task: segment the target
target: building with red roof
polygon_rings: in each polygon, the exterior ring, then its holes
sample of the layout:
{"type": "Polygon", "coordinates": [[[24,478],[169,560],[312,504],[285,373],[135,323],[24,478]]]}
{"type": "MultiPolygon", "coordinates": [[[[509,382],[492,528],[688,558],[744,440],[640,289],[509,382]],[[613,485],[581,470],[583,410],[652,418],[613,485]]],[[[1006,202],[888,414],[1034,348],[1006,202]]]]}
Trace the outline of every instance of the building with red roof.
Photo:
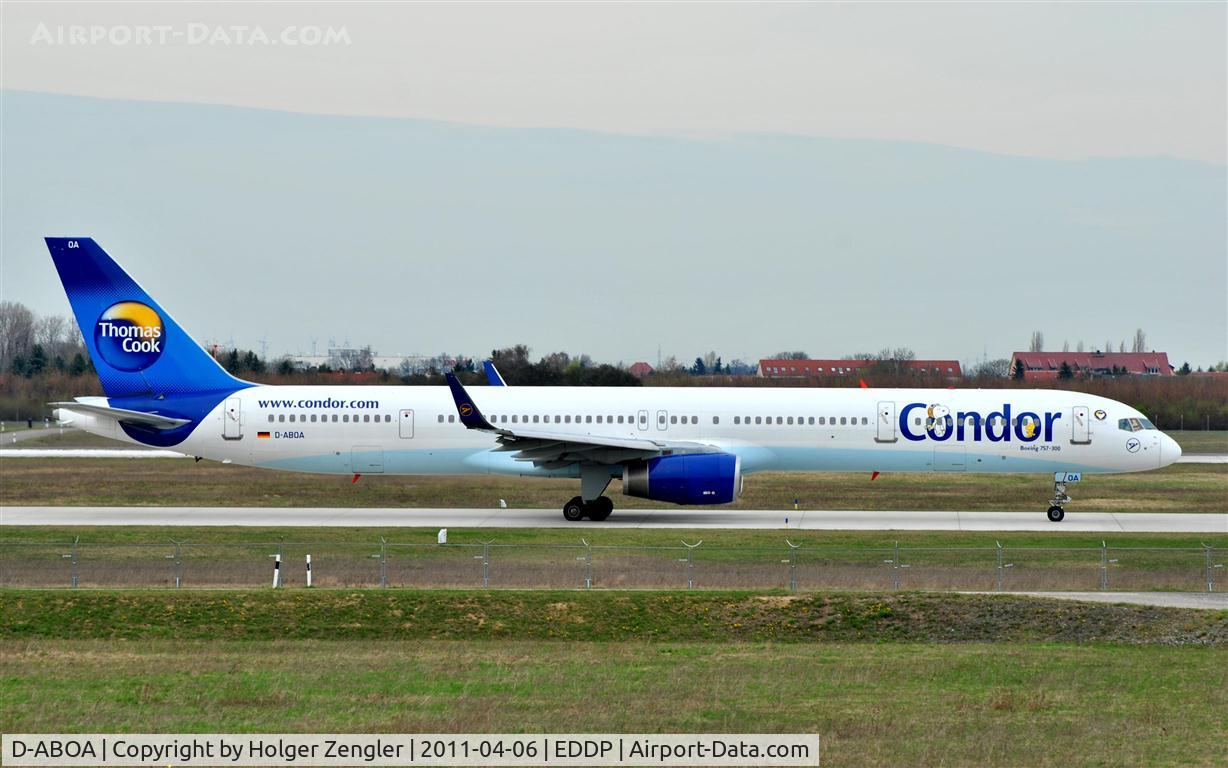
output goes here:
{"type": "Polygon", "coordinates": [[[892,367],[898,365],[904,370],[919,375],[956,379],[962,376],[960,363],[955,360],[928,360],[882,361],[867,359],[846,360],[826,359],[761,359],[759,363],[759,376],[765,378],[797,378],[852,377],[868,375],[881,366],[892,367]]]}
{"type": "Polygon", "coordinates": [[[1159,352],[1128,353],[1091,351],[1093,352],[1016,352],[1012,355],[1010,371],[1014,372],[1018,360],[1023,362],[1025,379],[1054,379],[1058,377],[1063,362],[1067,363],[1075,376],[1102,375],[1174,376],[1174,369],[1169,363],[1167,353],[1159,352]]]}

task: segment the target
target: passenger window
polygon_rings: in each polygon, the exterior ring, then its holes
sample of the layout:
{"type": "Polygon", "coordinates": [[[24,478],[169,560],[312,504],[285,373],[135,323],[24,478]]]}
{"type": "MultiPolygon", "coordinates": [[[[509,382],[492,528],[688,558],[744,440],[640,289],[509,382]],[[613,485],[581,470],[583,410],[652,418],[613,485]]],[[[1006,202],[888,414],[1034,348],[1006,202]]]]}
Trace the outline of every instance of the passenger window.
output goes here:
{"type": "Polygon", "coordinates": [[[305,423],[306,423],[307,419],[306,414],[301,414],[300,417],[300,422],[305,423]]]}
{"type": "Polygon", "coordinates": [[[758,425],[762,423],[762,417],[756,416],[755,419],[755,424],[758,425]]]}
{"type": "Polygon", "coordinates": [[[589,424],[593,423],[593,419],[592,415],[586,415],[585,419],[585,423],[589,424]]]}
{"type": "Polygon", "coordinates": [[[617,418],[617,423],[619,424],[623,424],[624,422],[624,417],[620,414],[617,418]]]}
{"type": "Polygon", "coordinates": [[[570,424],[571,422],[571,416],[569,415],[567,415],[563,418],[565,418],[565,422],[570,424]]]}
{"type": "Polygon", "coordinates": [[[740,421],[740,417],[736,415],[733,419],[733,423],[738,426],[741,422],[740,421]]]}
{"type": "Polygon", "coordinates": [[[658,415],[658,422],[659,426],[664,426],[666,422],[666,418],[663,414],[659,414],[661,415],[658,415]]]}
{"type": "MultiPolygon", "coordinates": [[[[333,414],[331,419],[333,423],[337,423],[339,419],[338,415],[337,414],[333,414]]],[[[442,415],[440,419],[442,422],[442,415]]]]}
{"type": "Polygon", "coordinates": [[[386,414],[384,419],[386,423],[390,423],[392,419],[390,414],[386,414]]]}
{"type": "Polygon", "coordinates": [[[868,417],[862,417],[861,420],[861,424],[864,425],[868,425],[868,417]]]}
{"type": "Polygon", "coordinates": [[[676,424],[677,422],[677,417],[675,416],[671,416],[670,419],[670,423],[672,424],[676,424]]]}
{"type": "Polygon", "coordinates": [[[826,417],[819,417],[818,420],[819,425],[825,425],[826,423],[826,417]]]}
{"type": "Polygon", "coordinates": [[[783,417],[777,416],[776,419],[776,424],[779,425],[783,424],[783,417]]]}
{"type": "Polygon", "coordinates": [[[279,422],[283,422],[284,423],[286,419],[285,414],[280,414],[278,418],[279,422]]]}
{"type": "Polygon", "coordinates": [[[554,423],[559,424],[557,423],[561,423],[562,419],[563,418],[559,415],[555,415],[554,418],[554,423]]]}
{"type": "Polygon", "coordinates": [[[317,421],[317,417],[314,413],[310,416],[310,420],[313,424],[317,421]]]}
{"type": "Polygon", "coordinates": [[[269,414],[268,422],[273,423],[274,421],[274,416],[273,414],[269,414]]]}
{"type": "Polygon", "coordinates": [[[713,416],[713,424],[719,424],[720,420],[718,416],[713,416]]]}
{"type": "Polygon", "coordinates": [[[533,423],[535,424],[539,423],[539,416],[535,414],[532,418],[533,423]]]}
{"type": "Polygon", "coordinates": [[[696,416],[692,416],[691,419],[691,424],[696,425],[697,425],[698,421],[698,417],[696,416]]]}
{"type": "Polygon", "coordinates": [[[454,423],[455,421],[455,415],[451,413],[448,417],[448,422],[450,423],[454,423]]]}
{"type": "Polygon", "coordinates": [[[794,421],[793,417],[791,416],[787,418],[787,424],[789,425],[793,425],[794,421]]]}
{"type": "Polygon", "coordinates": [[[518,416],[516,415],[512,415],[512,423],[518,423],[518,416]]]}
{"type": "Polygon", "coordinates": [[[366,414],[364,414],[363,419],[364,423],[369,423],[370,421],[370,415],[366,414]]]}
{"type": "Polygon", "coordinates": [[[439,414],[437,417],[437,421],[440,423],[444,422],[445,418],[443,414],[439,414]]]}
{"type": "Polygon", "coordinates": [[[291,414],[289,420],[291,423],[295,422],[295,415],[293,414],[291,414]]]}
{"type": "Polygon", "coordinates": [[[815,417],[809,417],[808,420],[808,424],[810,425],[814,425],[815,423],[815,417]]]}
{"type": "MultiPolygon", "coordinates": [[[[348,414],[344,414],[342,418],[343,422],[349,423],[350,418],[348,414]]],[[[442,423],[443,419],[443,416],[440,416],[440,420],[442,423]]]]}
{"type": "Polygon", "coordinates": [[[599,414],[596,418],[596,420],[598,424],[602,424],[603,422],[603,416],[599,414]]]}
{"type": "Polygon", "coordinates": [[[919,418],[915,418],[914,421],[914,426],[920,426],[921,424],[921,419],[919,418]]]}
{"type": "Polygon", "coordinates": [[[840,425],[844,426],[845,424],[846,426],[847,419],[846,417],[840,417],[840,425]]]}

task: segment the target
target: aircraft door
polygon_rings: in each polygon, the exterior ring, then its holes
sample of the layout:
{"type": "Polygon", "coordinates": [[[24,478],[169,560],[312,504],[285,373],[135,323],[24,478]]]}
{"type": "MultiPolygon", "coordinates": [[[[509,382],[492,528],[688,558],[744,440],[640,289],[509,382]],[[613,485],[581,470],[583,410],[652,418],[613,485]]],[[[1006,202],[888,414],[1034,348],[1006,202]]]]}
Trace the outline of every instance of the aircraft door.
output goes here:
{"type": "Polygon", "coordinates": [[[645,410],[638,411],[637,424],[639,430],[644,431],[648,429],[649,412],[645,410]]]}
{"type": "Polygon", "coordinates": [[[229,440],[237,440],[242,438],[242,400],[238,397],[232,397],[226,399],[223,414],[223,438],[229,440]]]}
{"type": "Polygon", "coordinates": [[[1075,444],[1087,444],[1091,442],[1090,433],[1091,429],[1090,427],[1089,410],[1087,406],[1074,406],[1072,409],[1072,437],[1071,442],[1075,444]]]}
{"type": "Polygon", "coordinates": [[[896,432],[895,402],[878,402],[876,441],[884,443],[896,442],[898,438],[896,432]]]}
{"type": "Polygon", "coordinates": [[[399,417],[399,433],[401,438],[406,439],[414,438],[414,411],[411,409],[401,409],[399,417]]]}

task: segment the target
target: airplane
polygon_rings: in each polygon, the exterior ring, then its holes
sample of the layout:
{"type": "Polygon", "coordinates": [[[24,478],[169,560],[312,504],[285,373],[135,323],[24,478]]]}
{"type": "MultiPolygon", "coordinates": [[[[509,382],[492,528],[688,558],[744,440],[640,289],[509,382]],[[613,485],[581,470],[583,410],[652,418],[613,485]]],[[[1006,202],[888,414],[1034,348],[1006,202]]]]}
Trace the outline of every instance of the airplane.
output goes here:
{"type": "Polygon", "coordinates": [[[1060,522],[1071,499],[1066,486],[1088,474],[1135,472],[1169,466],[1181,456],[1180,446],[1129,405],[1076,391],[967,389],[639,387],[508,387],[492,365],[485,367],[491,385],[470,391],[450,372],[445,386],[271,386],[234,378],[89,237],[45,238],[106,395],[53,403],[56,419],[94,434],[143,445],[171,448],[197,458],[276,470],[343,475],[497,475],[578,478],[581,492],[562,506],[565,520],[605,520],[615,508],[606,491],[613,478],[621,478],[623,494],[681,505],[722,505],[740,497],[745,476],[764,471],[868,472],[934,472],[936,483],[955,473],[1053,473],[1054,493],[1047,510],[1048,520],[1060,522]]]}

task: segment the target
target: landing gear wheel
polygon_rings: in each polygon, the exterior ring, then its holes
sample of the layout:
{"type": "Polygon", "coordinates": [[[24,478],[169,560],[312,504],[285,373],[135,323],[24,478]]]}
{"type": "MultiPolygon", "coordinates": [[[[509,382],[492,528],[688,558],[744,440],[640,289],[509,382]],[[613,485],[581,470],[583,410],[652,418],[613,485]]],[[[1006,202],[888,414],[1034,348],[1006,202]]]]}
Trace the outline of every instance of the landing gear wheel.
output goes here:
{"type": "Polygon", "coordinates": [[[1055,505],[1048,507],[1047,516],[1050,521],[1055,523],[1060,522],[1064,519],[1064,510],[1061,506],[1055,505]]]}
{"type": "Polygon", "coordinates": [[[566,520],[573,522],[579,521],[585,516],[586,508],[581,497],[577,496],[567,502],[563,508],[563,515],[566,520]]]}
{"type": "Polygon", "coordinates": [[[609,517],[613,510],[613,501],[607,497],[603,496],[588,504],[588,515],[591,520],[599,522],[603,521],[609,517]]]}

